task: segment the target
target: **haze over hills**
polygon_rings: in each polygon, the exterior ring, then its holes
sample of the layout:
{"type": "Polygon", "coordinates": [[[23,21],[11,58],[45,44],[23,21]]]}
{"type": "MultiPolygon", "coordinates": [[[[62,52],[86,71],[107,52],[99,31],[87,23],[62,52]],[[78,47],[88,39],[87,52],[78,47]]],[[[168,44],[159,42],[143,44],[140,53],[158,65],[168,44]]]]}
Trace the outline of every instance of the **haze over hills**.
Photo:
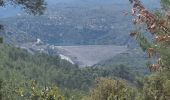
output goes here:
{"type": "MultiPolygon", "coordinates": [[[[130,5],[128,0],[70,0],[47,0],[48,5],[47,10],[44,15],[40,16],[28,16],[27,14],[23,14],[19,9],[9,11],[13,8],[8,8],[3,12],[7,11],[0,20],[2,22],[6,29],[3,33],[2,31],[0,35],[4,37],[6,43],[23,46],[21,44],[27,45],[26,48],[27,49],[33,48],[27,44],[36,42],[37,38],[43,41],[45,45],[66,46],[92,45],[113,45],[133,47],[133,48],[137,47],[134,40],[130,37],[128,33],[130,33],[132,29],[133,25],[131,23],[131,15],[125,16],[124,13],[130,11],[130,5]],[[13,14],[10,12],[14,12],[13,14]]],[[[154,6],[151,7],[155,8],[159,7],[158,1],[148,0],[144,0],[145,5],[149,5],[151,1],[154,6]]],[[[45,48],[44,51],[50,51],[49,48],[45,48]]],[[[79,57],[74,55],[68,57],[79,57]]],[[[96,64],[95,60],[92,64],[96,64]]],[[[72,55],[75,52],[71,52],[72,55]]],[[[87,60],[87,59],[81,62],[81,63],[87,60]]],[[[86,65],[91,65],[90,63],[86,65]]],[[[110,59],[108,58],[103,60],[110,59]]],[[[84,55],[84,53],[81,54],[84,55]]],[[[89,50],[90,52],[90,47],[89,50]]]]}
{"type": "Polygon", "coordinates": [[[170,26],[170,11],[170,0],[161,0],[160,5],[158,0],[140,0],[142,3],[137,0],[0,0],[0,5],[2,9],[0,7],[0,100],[116,100],[153,100],[157,99],[166,100],[170,100],[170,69],[170,42],[169,34],[170,26]],[[48,2],[47,6],[44,1],[48,2]]]}
{"type": "MultiPolygon", "coordinates": [[[[132,25],[131,24],[131,20],[130,16],[124,16],[124,12],[130,12],[130,5],[128,1],[120,0],[106,0],[108,1],[102,0],[48,0],[47,3],[48,3],[47,10],[43,16],[28,16],[21,13],[17,16],[13,16],[8,18],[1,19],[7,27],[6,28],[11,31],[7,32],[5,36],[7,40],[12,43],[19,41],[26,42],[19,37],[23,37],[23,32],[26,36],[24,37],[32,37],[29,38],[31,42],[39,38],[47,43],[58,45],[77,45],[81,44],[82,45],[105,44],[126,45],[132,43],[132,39],[127,35],[131,30],[132,25]],[[8,38],[8,34],[12,35],[12,38],[10,38],[8,38]],[[16,41],[13,38],[18,38],[16,41]]],[[[157,6],[157,2],[153,2],[152,0],[143,0],[149,5],[149,1],[153,3],[157,6]]],[[[5,11],[7,17],[11,12],[16,12],[18,11],[5,11]]]]}
{"type": "MultiPolygon", "coordinates": [[[[46,0],[47,6],[47,8],[50,8],[52,6],[60,7],[64,5],[75,7],[96,6],[110,5],[114,6],[112,5],[120,5],[118,6],[123,5],[120,7],[126,7],[124,8],[128,7],[129,9],[129,1],[127,0],[106,0],[108,1],[104,0],[46,0]]],[[[0,18],[4,18],[16,16],[21,13],[23,14],[22,10],[20,8],[22,7],[17,7],[8,5],[5,7],[0,7],[0,18]]],[[[145,3],[144,4],[151,8],[156,8],[160,7],[160,5],[159,0],[140,0],[145,3]],[[152,3],[152,6],[149,5],[152,3]]]]}
{"type": "MultiPolygon", "coordinates": [[[[123,34],[125,33],[121,30],[124,29],[128,29],[123,31],[130,31],[128,27],[129,27],[126,21],[128,18],[123,15],[123,10],[120,10],[119,4],[114,6],[110,4],[106,5],[98,6],[100,5],[94,6],[90,6],[92,7],[87,6],[71,5],[69,2],[69,5],[63,3],[63,5],[59,3],[54,6],[48,8],[46,14],[42,16],[38,17],[38,16],[34,17],[30,16],[19,16],[2,19],[6,24],[7,28],[9,28],[19,32],[12,32],[10,33],[20,34],[25,33],[29,35],[29,37],[34,36],[36,41],[36,38],[40,38],[42,40],[47,43],[58,45],[80,45],[78,44],[84,45],[91,44],[89,45],[96,44],[116,44],[116,41],[120,40],[120,38],[124,35],[120,35],[122,34],[126,35],[127,38],[128,34],[123,34]],[[120,22],[124,20],[125,24],[120,22]],[[119,38],[117,35],[120,34],[119,38]],[[47,29],[49,30],[44,30],[47,29]]],[[[126,39],[120,43],[121,45],[128,41],[126,39]]],[[[91,4],[92,3],[88,1],[85,3],[87,3],[91,4]]],[[[29,41],[33,41],[31,37],[29,41]]],[[[82,2],[79,4],[83,4],[82,2]]],[[[125,6],[123,7],[127,7],[129,6],[125,6]]]]}

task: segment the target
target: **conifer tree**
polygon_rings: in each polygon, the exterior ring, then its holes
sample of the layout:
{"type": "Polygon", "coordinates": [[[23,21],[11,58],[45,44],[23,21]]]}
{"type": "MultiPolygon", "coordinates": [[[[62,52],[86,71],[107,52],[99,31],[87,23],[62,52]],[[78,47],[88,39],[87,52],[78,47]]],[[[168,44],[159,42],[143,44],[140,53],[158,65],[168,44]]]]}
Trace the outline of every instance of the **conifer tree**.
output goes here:
{"type": "Polygon", "coordinates": [[[170,83],[169,85],[170,79],[170,30],[170,0],[161,0],[161,4],[163,8],[163,10],[161,10],[155,13],[151,12],[145,8],[140,0],[131,0],[132,5],[133,3],[132,15],[135,17],[134,22],[135,25],[138,26],[138,31],[135,31],[130,34],[133,37],[135,37],[142,49],[147,53],[149,58],[153,60],[150,60],[149,68],[152,74],[148,77],[145,79],[144,84],[143,90],[144,100],[169,100],[170,98],[170,94],[169,96],[170,90],[170,83]]]}
{"type": "MultiPolygon", "coordinates": [[[[10,5],[8,4],[15,6],[13,7],[19,6],[20,7],[28,13],[30,14],[37,15],[42,15],[44,11],[46,8],[46,4],[44,0],[0,0],[0,7],[5,7],[6,5],[10,5]]],[[[3,25],[0,24],[0,30],[4,29],[3,28],[3,25]]],[[[2,40],[1,38],[0,42],[2,40]]]]}
{"type": "Polygon", "coordinates": [[[122,80],[115,80],[107,78],[99,78],[96,82],[95,88],[91,90],[90,95],[87,97],[83,99],[86,100],[135,100],[136,97],[135,90],[127,86],[126,82],[122,80]]]}
{"type": "Polygon", "coordinates": [[[27,11],[26,12],[36,15],[38,14],[39,15],[43,14],[43,13],[46,8],[46,4],[44,0],[0,0],[0,6],[3,7],[7,5],[8,4],[10,4],[14,6],[19,6],[23,9],[27,11]]]}

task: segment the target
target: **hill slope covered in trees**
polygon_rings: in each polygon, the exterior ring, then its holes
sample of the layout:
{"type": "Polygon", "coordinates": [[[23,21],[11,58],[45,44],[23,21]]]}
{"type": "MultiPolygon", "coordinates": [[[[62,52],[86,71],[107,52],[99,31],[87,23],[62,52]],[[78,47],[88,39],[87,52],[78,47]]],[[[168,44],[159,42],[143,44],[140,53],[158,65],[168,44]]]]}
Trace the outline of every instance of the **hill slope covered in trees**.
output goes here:
{"type": "MultiPolygon", "coordinates": [[[[30,16],[22,13],[17,16],[14,16],[7,18],[0,19],[6,27],[7,32],[3,32],[2,36],[4,36],[7,42],[12,43],[28,42],[33,41],[39,38],[46,43],[57,45],[91,45],[95,44],[100,45],[106,45],[110,44],[119,45],[129,45],[136,46],[134,40],[129,37],[128,32],[130,33],[131,29],[132,29],[131,18],[130,16],[125,16],[125,13],[130,11],[130,6],[128,1],[120,0],[108,0],[107,2],[104,0],[67,0],[61,1],[55,0],[57,1],[51,1],[47,2],[48,4],[47,9],[44,15],[40,16],[30,16]]],[[[158,6],[158,3],[155,1],[145,0],[146,4],[149,4],[151,2],[155,4],[154,8],[158,6]]]]}
{"type": "Polygon", "coordinates": [[[65,89],[72,90],[87,91],[94,85],[95,79],[96,79],[100,77],[111,77],[117,79],[122,79],[126,80],[130,83],[135,83],[135,79],[137,74],[134,73],[133,70],[129,69],[128,66],[120,65],[115,65],[114,67],[110,68],[102,68],[92,67],[80,68],[77,66],[72,64],[65,60],[61,60],[58,56],[53,57],[46,54],[37,53],[33,55],[29,53],[25,50],[7,45],[0,45],[0,50],[1,48],[0,55],[0,59],[1,57],[0,64],[0,77],[3,81],[5,85],[3,89],[3,90],[7,92],[11,92],[11,96],[13,94],[12,91],[13,90],[19,86],[24,86],[22,85],[28,83],[32,80],[34,80],[38,82],[42,87],[47,86],[51,86],[51,84],[53,84],[60,87],[64,92],[65,89]],[[8,91],[8,89],[11,89],[11,91],[8,91]],[[11,81],[13,83],[10,85],[11,81]]]}

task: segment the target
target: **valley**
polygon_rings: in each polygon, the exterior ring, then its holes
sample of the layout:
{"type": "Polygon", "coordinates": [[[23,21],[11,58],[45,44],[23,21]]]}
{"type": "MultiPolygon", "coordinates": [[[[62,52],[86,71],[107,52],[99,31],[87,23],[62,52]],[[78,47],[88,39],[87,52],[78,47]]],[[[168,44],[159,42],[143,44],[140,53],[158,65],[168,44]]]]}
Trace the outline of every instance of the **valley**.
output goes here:
{"type": "Polygon", "coordinates": [[[92,66],[102,61],[108,60],[113,57],[117,55],[118,54],[124,53],[128,53],[128,48],[125,46],[107,45],[88,45],[70,46],[57,46],[46,44],[40,43],[34,42],[36,43],[27,43],[19,45],[17,46],[24,49],[25,49],[29,52],[33,54],[36,52],[42,52],[51,55],[60,55],[62,59],[64,59],[74,64],[76,64],[80,66],[81,67],[92,66]]]}
{"type": "MultiPolygon", "coordinates": [[[[104,62],[103,66],[107,65],[116,65],[113,63],[119,62],[119,64],[126,62],[129,62],[128,66],[135,67],[136,69],[136,65],[132,65],[134,64],[126,57],[128,53],[130,56],[135,55],[132,53],[134,49],[138,49],[139,47],[134,39],[129,36],[129,34],[132,30],[133,24],[131,23],[130,6],[128,0],[126,2],[114,0],[109,0],[106,2],[102,0],[98,0],[94,2],[90,0],[82,1],[84,0],[75,0],[67,1],[69,0],[60,1],[62,0],[57,1],[49,0],[46,11],[45,11],[44,15],[38,16],[34,16],[23,13],[20,13],[15,16],[7,17],[0,18],[0,22],[4,25],[6,31],[1,31],[0,34],[4,39],[4,42],[27,50],[29,53],[34,54],[38,51],[38,52],[42,52],[53,56],[58,55],[72,63],[80,66],[81,67],[99,65],[104,62]],[[124,61],[117,61],[120,54],[124,61]],[[37,43],[37,39],[42,40],[42,43],[37,43]],[[126,16],[125,13],[130,13],[126,16]]],[[[159,7],[159,2],[154,2],[153,8],[159,7]]],[[[144,3],[149,4],[153,0],[145,0],[144,3]]],[[[144,62],[143,56],[138,58],[144,62]]],[[[140,50],[134,52],[140,52],[140,50]]],[[[142,64],[141,66],[147,66],[142,64]]]]}
{"type": "Polygon", "coordinates": [[[169,40],[169,12],[164,15],[163,9],[170,7],[170,0],[160,0],[146,0],[141,0],[142,2],[135,0],[0,0],[0,82],[0,100],[156,100],[159,96],[163,100],[169,95],[170,91],[169,85],[170,81],[169,68],[170,63],[169,40]],[[148,10],[158,13],[150,13],[148,10]],[[135,22],[141,22],[139,26],[135,22]],[[161,35],[167,32],[165,36],[161,35]],[[137,21],[133,19],[137,17],[137,21]],[[135,38],[131,38],[133,34],[135,38]],[[167,39],[162,41],[162,38],[167,39]],[[152,34],[147,34],[153,32],[152,34]],[[156,41],[160,39],[161,41],[156,41]]]}

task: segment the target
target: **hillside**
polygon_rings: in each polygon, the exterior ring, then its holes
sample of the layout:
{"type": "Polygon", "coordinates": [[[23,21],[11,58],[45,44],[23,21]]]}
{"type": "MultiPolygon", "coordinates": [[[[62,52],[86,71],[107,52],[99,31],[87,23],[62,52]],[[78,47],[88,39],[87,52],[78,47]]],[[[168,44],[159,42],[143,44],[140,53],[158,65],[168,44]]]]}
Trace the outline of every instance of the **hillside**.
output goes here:
{"type": "MultiPolygon", "coordinates": [[[[0,22],[3,23],[8,31],[2,33],[1,35],[5,38],[8,43],[14,43],[16,44],[21,42],[27,42],[27,41],[31,42],[39,38],[46,43],[56,45],[129,45],[133,47],[136,46],[133,40],[128,35],[132,29],[131,19],[130,15],[125,16],[125,13],[130,11],[130,6],[128,1],[118,0],[107,0],[107,2],[104,0],[99,0],[95,1],[91,0],[57,0],[55,1],[51,0],[46,3],[49,3],[46,10],[45,15],[39,16],[30,16],[21,13],[17,16],[13,16],[5,18],[0,18],[0,22]]],[[[158,6],[158,3],[149,0],[144,0],[144,3],[148,4],[151,2],[155,4],[154,8],[158,6]]]]}
{"type": "MultiPolygon", "coordinates": [[[[107,45],[111,44],[118,45],[126,45],[130,42],[131,44],[132,39],[129,37],[128,32],[130,32],[132,25],[131,26],[131,21],[129,16],[124,16],[124,12],[129,7],[124,4],[124,3],[119,5],[106,3],[105,5],[85,6],[79,7],[81,6],[69,5],[63,5],[59,3],[54,6],[48,8],[45,14],[46,15],[40,16],[34,16],[36,17],[24,15],[13,17],[12,17],[1,19],[1,21],[6,27],[7,31],[1,35],[5,37],[7,42],[14,43],[19,43],[20,41],[24,42],[28,40],[19,37],[25,37],[23,38],[30,37],[28,41],[36,40],[38,37],[46,43],[57,45],[107,45]],[[120,5],[121,5],[125,8],[120,7],[120,5]],[[9,39],[10,36],[9,35],[13,35],[9,39]]],[[[85,3],[89,3],[91,2],[87,2],[85,3]]]]}
{"type": "Polygon", "coordinates": [[[31,81],[31,80],[35,80],[42,85],[48,85],[55,84],[61,88],[87,90],[91,87],[95,79],[99,77],[105,77],[120,78],[133,82],[135,81],[135,79],[133,71],[127,66],[121,66],[122,69],[114,70],[120,67],[118,66],[120,65],[116,65],[111,68],[104,68],[90,67],[80,68],[76,65],[74,65],[65,60],[63,60],[58,56],[53,57],[46,54],[41,53],[37,53],[33,55],[29,53],[25,50],[7,45],[0,45],[0,50],[1,48],[0,55],[0,59],[1,57],[0,64],[0,79],[4,79],[2,80],[8,82],[13,81],[14,83],[12,84],[18,84],[31,81]],[[23,81],[18,81],[21,80],[23,81]]]}
{"type": "MultiPolygon", "coordinates": [[[[118,53],[121,57],[123,56],[124,61],[118,61],[119,55],[115,57],[114,49],[105,47],[104,53],[100,53],[102,48],[97,48],[98,53],[94,54],[89,48],[87,54],[91,55],[91,53],[95,55],[91,56],[85,57],[86,55],[82,49],[86,48],[86,46],[79,48],[80,52],[75,52],[74,49],[64,48],[67,52],[62,53],[58,53],[61,49],[55,50],[51,50],[51,45],[58,46],[70,46],[75,47],[73,46],[88,45],[111,45],[126,46],[129,48],[133,47],[133,49],[137,47],[136,43],[129,35],[132,29],[131,18],[129,15],[125,17],[125,12],[130,9],[129,2],[117,1],[108,0],[107,2],[100,0],[95,1],[89,0],[84,1],[82,0],[72,0],[68,2],[68,0],[63,0],[65,1],[60,0],[55,2],[51,0],[44,15],[40,16],[31,16],[23,14],[16,16],[9,17],[0,19],[3,24],[6,30],[3,32],[1,32],[1,36],[3,36],[6,43],[13,44],[23,48],[33,53],[35,48],[40,50],[45,49],[46,54],[54,55],[58,54],[63,57],[66,57],[66,59],[78,63],[78,65],[88,66],[102,62],[102,66],[109,65],[115,66],[109,63],[112,63],[118,62],[128,64],[123,62],[129,62],[129,67],[137,68],[136,67],[131,60],[130,62],[126,54],[122,54],[118,53]],[[45,45],[38,46],[33,44],[37,39],[41,39],[45,44],[45,45]],[[104,56],[109,54],[109,58],[104,56]],[[32,51],[29,50],[31,48],[32,51]],[[105,57],[101,59],[101,57],[105,57]],[[114,59],[110,58],[114,57],[114,59]]],[[[126,51],[126,48],[121,48],[121,51],[126,51]]],[[[149,4],[149,0],[144,3],[149,4]]],[[[145,60],[141,58],[142,61],[145,60]]],[[[157,5],[155,2],[155,6],[157,5]]]]}
{"type": "MultiPolygon", "coordinates": [[[[32,16],[24,17],[26,16],[19,17],[15,17],[2,19],[3,23],[11,29],[13,30],[17,29],[18,33],[22,35],[23,34],[19,32],[25,32],[28,36],[36,38],[40,38],[42,40],[46,43],[57,45],[92,45],[99,44],[97,45],[108,44],[123,45],[127,44],[129,40],[131,40],[128,34],[124,34],[131,30],[130,26],[126,23],[121,23],[122,20],[127,21],[127,17],[123,16],[123,12],[121,13],[116,13],[112,7],[104,8],[99,7],[95,8],[77,8],[79,7],[73,8],[75,7],[71,8],[63,7],[65,8],[54,8],[48,12],[54,14],[52,15],[48,14],[40,17],[30,17],[32,16]],[[122,39],[124,40],[120,42],[121,38],[122,39]],[[103,14],[104,11],[107,14],[103,14]],[[126,30],[120,30],[122,29],[128,29],[126,30]],[[124,39],[123,38],[123,37],[128,37],[124,39]]],[[[7,31],[6,34],[10,34],[7,31]]],[[[32,41],[32,38],[30,38],[30,41],[32,41]]],[[[9,39],[10,42],[10,38],[6,38],[9,39]]],[[[22,41],[20,40],[18,39],[18,41],[22,41]]]]}
{"type": "Polygon", "coordinates": [[[124,53],[129,49],[125,46],[121,46],[109,45],[87,45],[69,46],[57,46],[46,44],[44,44],[40,39],[39,41],[40,43],[35,42],[25,43],[21,43],[18,47],[25,49],[29,52],[33,54],[38,51],[51,55],[57,55],[61,56],[62,59],[65,59],[74,64],[80,65],[78,66],[80,67],[93,66],[93,65],[105,60],[107,60],[117,55],[118,54],[124,53]]]}
{"type": "Polygon", "coordinates": [[[0,36],[1,40],[0,47],[0,100],[120,100],[153,100],[157,99],[165,100],[169,100],[170,96],[170,76],[169,72],[170,58],[169,45],[170,41],[169,30],[170,23],[168,19],[170,18],[169,12],[165,13],[169,6],[170,9],[170,2],[162,0],[161,11],[159,8],[156,14],[150,12],[147,10],[155,10],[160,7],[159,0],[143,0],[143,2],[136,0],[132,0],[130,5],[129,0],[47,0],[0,0],[0,27],[0,36]],[[133,21],[145,23],[134,27],[132,21],[133,17],[138,19],[133,21]],[[35,15],[43,13],[44,8],[47,7],[43,15],[35,15]],[[143,4],[148,6],[148,8],[144,8],[143,4]],[[130,12],[131,6],[133,6],[132,12],[130,12]],[[152,32],[157,34],[147,34],[152,32]],[[48,2],[47,6],[44,1],[48,2]],[[138,30],[142,34],[138,34],[138,30]],[[131,30],[137,30],[134,32],[131,30]]]}
{"type": "Polygon", "coordinates": [[[147,55],[142,51],[139,49],[134,49],[132,50],[133,49],[129,50],[123,53],[119,54],[118,54],[115,56],[109,59],[105,60],[102,61],[95,65],[97,67],[108,67],[108,68],[123,64],[123,65],[130,66],[129,68],[135,72],[137,72],[139,74],[144,74],[142,73],[146,74],[150,73],[147,64],[149,60],[147,55]]]}
{"type": "MultiPolygon", "coordinates": [[[[28,52],[33,53],[38,50],[38,51],[44,49],[45,53],[52,55],[59,55],[63,57],[71,62],[79,65],[88,66],[100,63],[103,66],[108,65],[106,66],[111,66],[118,65],[122,63],[125,65],[127,64],[129,67],[136,68],[136,65],[133,65],[133,59],[128,60],[128,56],[124,52],[128,48],[122,48],[119,50],[124,51],[116,54],[119,54],[115,56],[114,49],[105,47],[104,50],[101,48],[96,48],[96,51],[88,49],[88,52],[86,56],[86,50],[83,51],[83,49],[86,49],[86,46],[82,47],[76,47],[80,49],[75,49],[74,47],[82,45],[115,45],[122,46],[130,48],[136,48],[137,46],[135,41],[130,37],[128,33],[130,33],[132,29],[131,18],[130,16],[125,16],[125,12],[130,9],[129,2],[109,0],[106,2],[102,0],[93,1],[91,0],[73,0],[69,1],[67,0],[61,1],[63,0],[56,1],[50,0],[48,5],[47,10],[44,15],[40,16],[32,16],[24,14],[20,14],[20,15],[3,18],[0,19],[1,23],[5,26],[5,31],[1,32],[0,31],[0,35],[4,37],[5,43],[13,44],[28,50],[28,52]],[[62,48],[55,48],[58,50],[52,50],[51,46],[58,47],[56,46],[72,46],[72,48],[64,47],[64,51],[68,51],[63,53],[62,48]],[[43,41],[45,45],[34,45],[34,42],[38,39],[43,41]],[[121,56],[123,60],[118,61],[121,56]],[[80,52],[75,52],[77,50],[80,52]],[[93,53],[97,51],[100,52],[93,53]],[[118,63],[114,64],[116,62],[118,63]]],[[[158,6],[157,2],[154,2],[155,6],[152,7],[154,8],[158,6]]],[[[148,4],[152,1],[145,1],[144,4],[148,4]]],[[[146,61],[141,57],[138,58],[142,61],[146,61]]],[[[142,64],[141,66],[146,65],[142,64]]]]}

